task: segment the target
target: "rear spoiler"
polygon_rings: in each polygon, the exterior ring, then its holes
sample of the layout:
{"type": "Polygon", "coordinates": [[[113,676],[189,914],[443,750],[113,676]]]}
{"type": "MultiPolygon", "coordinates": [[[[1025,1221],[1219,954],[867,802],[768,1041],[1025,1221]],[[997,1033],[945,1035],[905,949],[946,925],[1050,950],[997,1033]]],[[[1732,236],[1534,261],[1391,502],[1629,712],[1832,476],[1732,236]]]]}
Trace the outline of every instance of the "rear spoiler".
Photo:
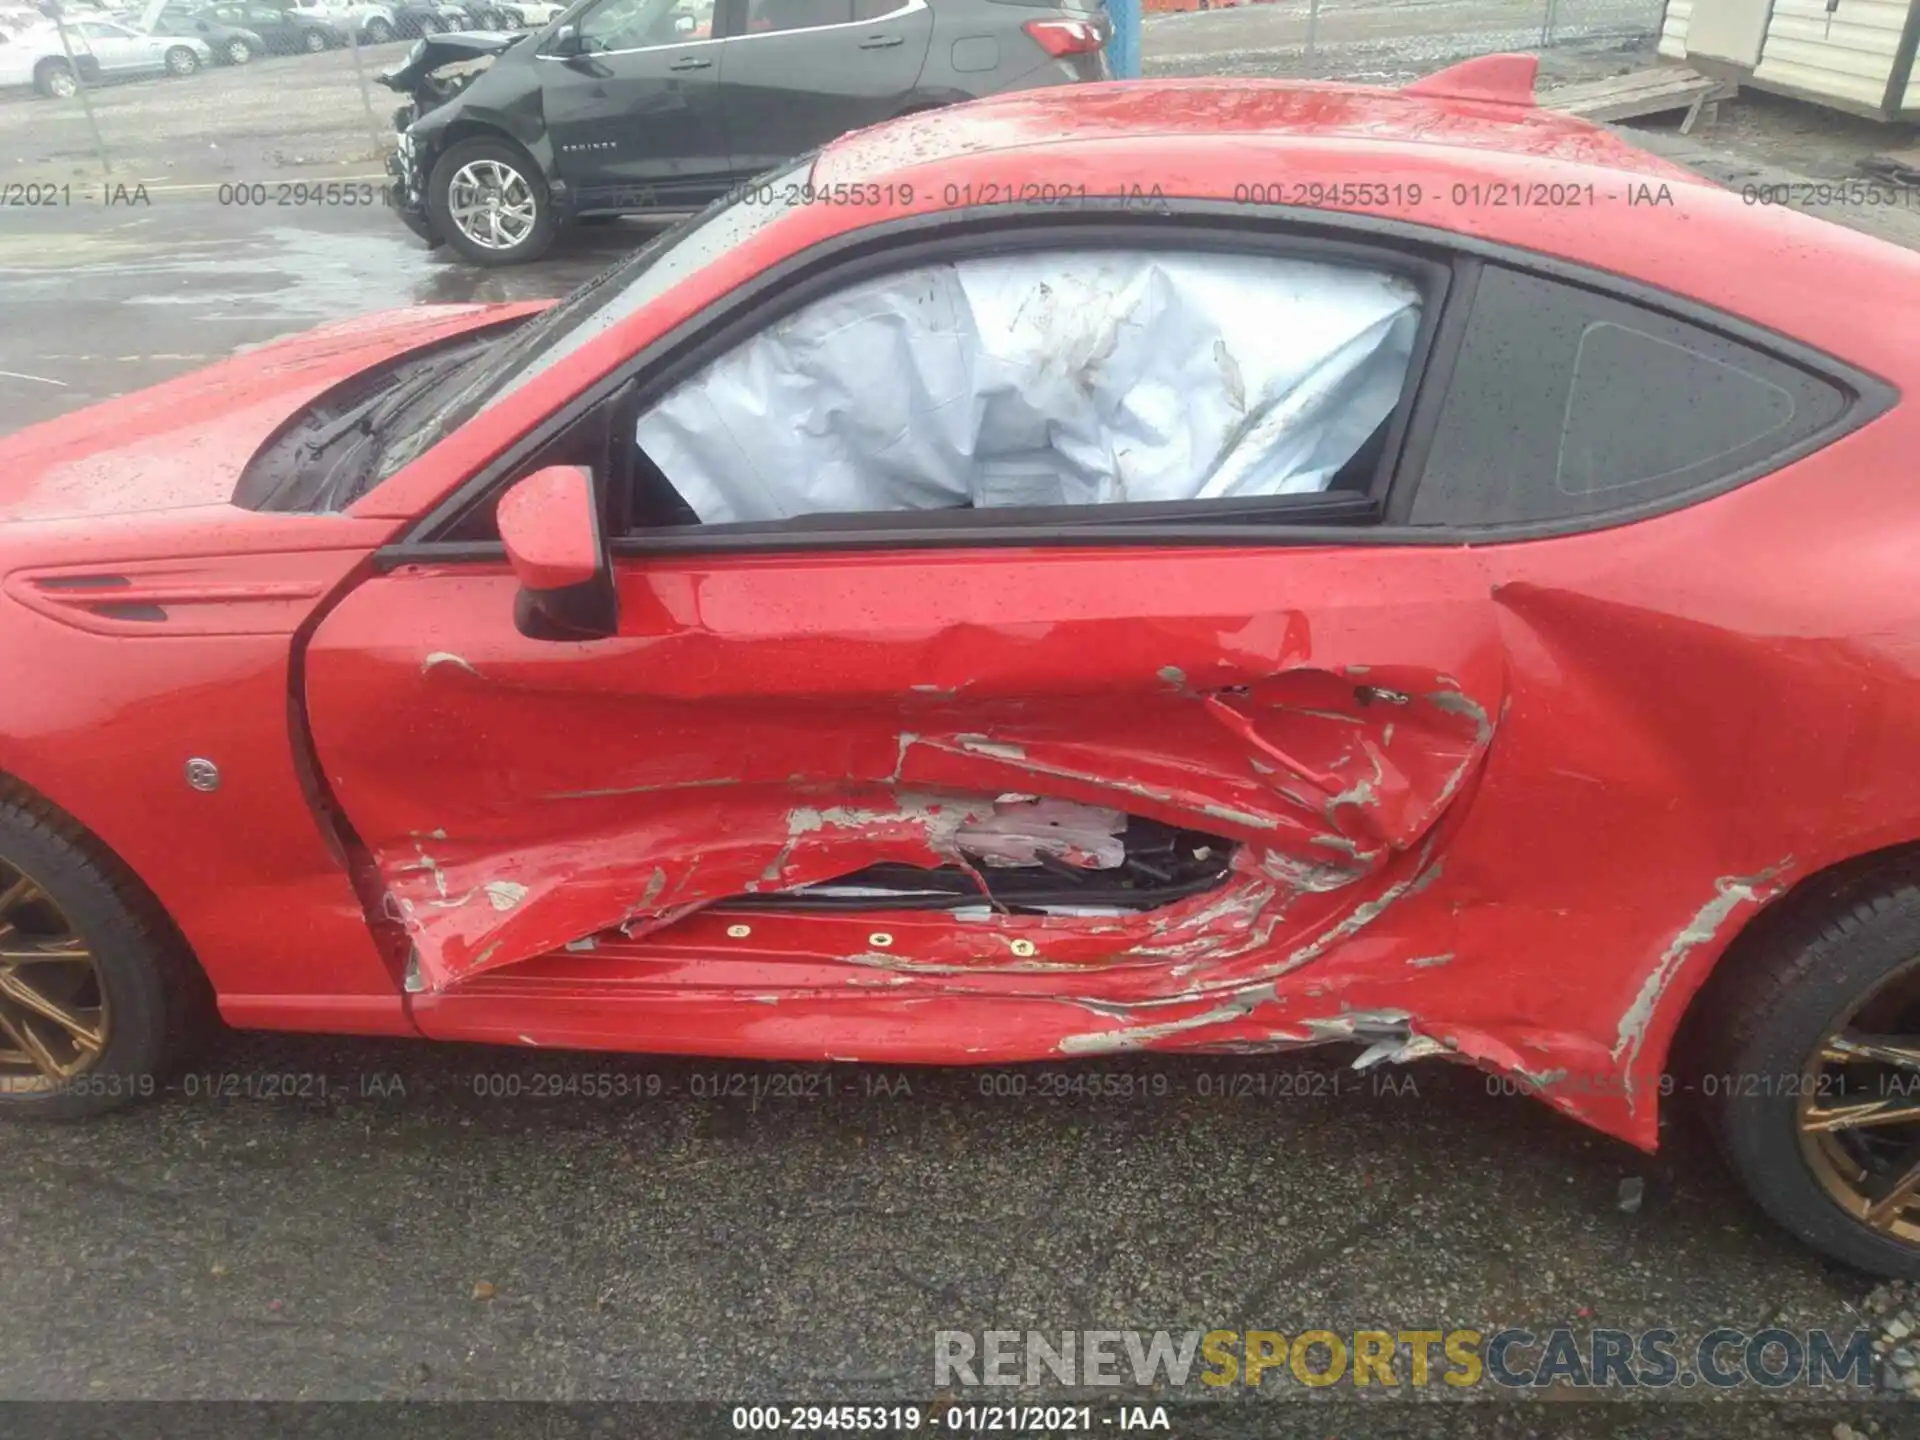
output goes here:
{"type": "Polygon", "coordinates": [[[1538,58],[1528,54],[1501,53],[1476,57],[1446,68],[1403,87],[1402,93],[1425,98],[1462,100],[1532,108],[1536,105],[1535,83],[1538,67],[1538,58]]]}

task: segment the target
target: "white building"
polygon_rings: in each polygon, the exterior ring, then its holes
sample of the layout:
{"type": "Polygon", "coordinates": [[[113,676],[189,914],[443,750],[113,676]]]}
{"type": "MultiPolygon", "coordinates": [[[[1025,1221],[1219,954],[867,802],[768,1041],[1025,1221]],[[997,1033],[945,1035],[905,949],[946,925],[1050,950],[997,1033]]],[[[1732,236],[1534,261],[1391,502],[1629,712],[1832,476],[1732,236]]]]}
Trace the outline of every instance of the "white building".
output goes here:
{"type": "Polygon", "coordinates": [[[1920,68],[1915,65],[1916,48],[1920,48],[1920,0],[1667,0],[1658,51],[1705,73],[1736,79],[1742,84],[1885,120],[1920,119],[1920,68]]]}

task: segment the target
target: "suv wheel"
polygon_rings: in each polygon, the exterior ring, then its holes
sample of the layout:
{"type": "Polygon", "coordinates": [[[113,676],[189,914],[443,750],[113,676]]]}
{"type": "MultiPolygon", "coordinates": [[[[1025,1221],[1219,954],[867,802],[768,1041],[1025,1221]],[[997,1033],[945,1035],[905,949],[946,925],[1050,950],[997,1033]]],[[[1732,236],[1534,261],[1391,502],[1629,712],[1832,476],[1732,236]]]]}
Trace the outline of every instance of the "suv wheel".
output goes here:
{"type": "Polygon", "coordinates": [[[228,42],[224,50],[231,64],[240,65],[248,63],[253,57],[252,47],[245,40],[236,38],[228,42]]]}
{"type": "Polygon", "coordinates": [[[395,32],[387,20],[379,15],[370,19],[365,28],[370,44],[385,44],[394,39],[395,32]]]}
{"type": "Polygon", "coordinates": [[[434,167],[428,188],[428,209],[435,227],[461,255],[480,264],[501,265],[531,260],[546,250],[556,229],[546,183],[523,151],[499,139],[476,138],[451,146],[434,167]]]}
{"type": "Polygon", "coordinates": [[[303,48],[310,53],[320,53],[329,48],[328,40],[322,31],[315,29],[305,31],[302,41],[303,48]]]}
{"type": "Polygon", "coordinates": [[[184,46],[178,46],[167,50],[164,58],[167,71],[174,76],[182,77],[194,74],[200,67],[199,57],[192,49],[184,46]]]}
{"type": "Polygon", "coordinates": [[[43,95],[59,99],[71,98],[78,93],[78,81],[69,64],[65,60],[54,59],[41,62],[35,71],[35,86],[43,95]]]}
{"type": "Polygon", "coordinates": [[[1833,897],[1832,908],[1798,917],[1767,934],[1763,946],[1723,961],[1712,978],[1700,1029],[1706,1054],[1696,1082],[1731,1164],[1763,1210],[1802,1241],[1846,1264],[1881,1275],[1920,1279],[1920,879],[1883,877],[1833,897]]]}

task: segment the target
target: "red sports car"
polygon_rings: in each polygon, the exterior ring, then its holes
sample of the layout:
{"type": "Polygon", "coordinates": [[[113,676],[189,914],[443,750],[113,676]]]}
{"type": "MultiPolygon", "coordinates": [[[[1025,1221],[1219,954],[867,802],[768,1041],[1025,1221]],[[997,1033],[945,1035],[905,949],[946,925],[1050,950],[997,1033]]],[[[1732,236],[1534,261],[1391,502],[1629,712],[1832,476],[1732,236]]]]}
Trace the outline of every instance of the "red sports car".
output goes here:
{"type": "Polygon", "coordinates": [[[998,1063],[1148,1050],[1252,1053],[1348,1041],[1364,1067],[1438,1056],[1481,1066],[1591,1126],[1651,1149],[1664,1107],[1689,1094],[1710,1106],[1733,1163],[1772,1216],[1832,1256],[1892,1274],[1920,1264],[1920,600],[1915,488],[1920,258],[1711,185],[1532,102],[1532,61],[1492,56],[1402,89],[1181,79],[1019,94],[857,132],[722,203],[553,306],[430,307],[346,322],[16,435],[0,445],[0,1112],[68,1117],[151,1091],[209,1005],[234,1026],[796,1060],[998,1063]]]}

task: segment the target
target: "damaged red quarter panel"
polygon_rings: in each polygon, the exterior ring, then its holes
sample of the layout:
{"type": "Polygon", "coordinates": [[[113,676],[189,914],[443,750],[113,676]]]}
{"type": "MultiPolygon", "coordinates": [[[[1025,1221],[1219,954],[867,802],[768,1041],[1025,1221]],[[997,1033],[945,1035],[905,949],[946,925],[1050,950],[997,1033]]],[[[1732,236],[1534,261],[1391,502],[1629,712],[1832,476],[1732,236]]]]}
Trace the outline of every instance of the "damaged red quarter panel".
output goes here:
{"type": "Polygon", "coordinates": [[[1363,1067],[1445,1057],[1504,1076],[1576,1119],[1648,1148],[1674,1086],[1693,1085],[1762,1207],[1808,1242],[1868,1269],[1920,1274],[1920,1113],[1890,1081],[1919,1069],[1920,607],[1912,588],[1920,260],[1882,244],[1734,196],[1530,101],[1531,61],[1500,56],[1394,90],[1181,80],[1020,93],[852,134],[555,307],[427,311],[360,322],[0,442],[0,654],[56,683],[0,696],[0,1113],[78,1113],[77,1075],[164,1065],[167,1006],[206,987],[232,1023],[535,1045],[813,1060],[995,1064],[1149,1050],[1262,1052],[1345,1042],[1363,1067]],[[991,183],[1032,176],[1074,203],[979,205],[991,183]],[[805,203],[852,186],[873,204],[805,203]]]}

